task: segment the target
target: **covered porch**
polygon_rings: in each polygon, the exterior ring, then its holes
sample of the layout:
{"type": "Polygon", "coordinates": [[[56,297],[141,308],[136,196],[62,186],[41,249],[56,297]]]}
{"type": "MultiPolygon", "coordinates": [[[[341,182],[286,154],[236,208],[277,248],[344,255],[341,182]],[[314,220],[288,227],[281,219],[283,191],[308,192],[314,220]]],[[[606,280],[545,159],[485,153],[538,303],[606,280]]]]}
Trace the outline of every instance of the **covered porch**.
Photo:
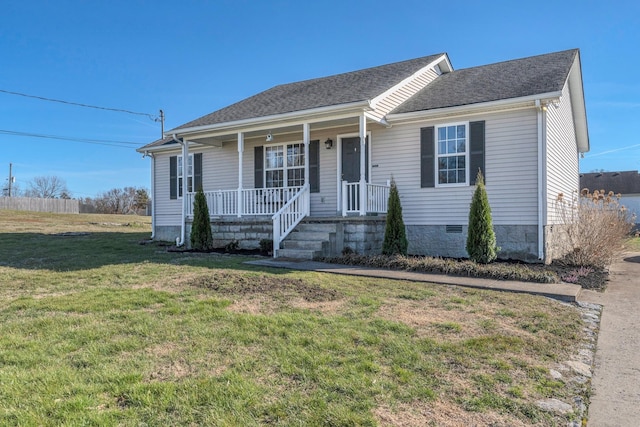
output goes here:
{"type": "MultiPolygon", "coordinates": [[[[368,115],[361,112],[321,118],[322,120],[254,127],[243,126],[242,130],[231,134],[227,131],[187,132],[173,136],[181,145],[183,159],[190,159],[191,152],[204,150],[205,156],[216,156],[216,148],[224,148],[226,166],[237,161],[237,186],[229,186],[229,175],[225,174],[228,183],[215,189],[216,183],[206,182],[202,185],[211,218],[215,220],[241,218],[269,219],[273,224],[274,255],[276,256],[281,243],[294,228],[306,217],[320,216],[327,217],[328,206],[336,203],[331,215],[338,217],[386,214],[390,181],[372,182],[369,160],[371,156],[371,132],[367,130],[368,115]],[[322,178],[324,193],[318,194],[318,182],[322,178]],[[323,203],[321,212],[313,207],[319,203],[323,203]],[[252,173],[254,177],[253,185],[247,185],[252,173]],[[235,160],[230,157],[232,148],[236,152],[235,160]],[[324,161],[322,168],[317,161],[320,156],[324,161]],[[318,139],[319,135],[331,135],[326,138],[318,139]]],[[[185,164],[187,178],[181,181],[184,222],[192,218],[197,179],[190,178],[194,174],[191,163],[185,164]]],[[[217,170],[208,170],[205,165],[204,174],[216,174],[217,170]]]]}

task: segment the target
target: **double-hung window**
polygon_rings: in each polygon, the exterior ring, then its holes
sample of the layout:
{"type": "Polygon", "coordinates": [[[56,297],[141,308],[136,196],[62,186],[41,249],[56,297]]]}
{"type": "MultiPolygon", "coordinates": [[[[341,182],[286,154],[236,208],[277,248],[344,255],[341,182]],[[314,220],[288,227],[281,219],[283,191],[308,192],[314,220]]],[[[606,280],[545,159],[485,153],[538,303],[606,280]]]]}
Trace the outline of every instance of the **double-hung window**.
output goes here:
{"type": "Polygon", "coordinates": [[[305,181],[305,155],[303,142],[283,145],[274,145],[266,146],[264,151],[265,159],[265,181],[265,187],[270,188],[303,186],[305,181]]]}
{"type": "Polygon", "coordinates": [[[452,123],[420,128],[420,184],[421,188],[445,187],[471,185],[475,185],[478,170],[482,170],[486,183],[485,164],[485,121],[452,123]]]}
{"type": "Polygon", "coordinates": [[[436,127],[437,185],[448,185],[452,184],[467,185],[468,179],[468,170],[467,166],[468,162],[468,132],[466,123],[452,124],[436,127]]]}
{"type": "Polygon", "coordinates": [[[186,170],[187,188],[187,192],[194,192],[193,183],[194,168],[193,165],[193,154],[189,154],[186,168],[183,161],[183,156],[177,156],[177,191],[178,197],[183,197],[183,180],[185,176],[185,168],[186,170]]]}

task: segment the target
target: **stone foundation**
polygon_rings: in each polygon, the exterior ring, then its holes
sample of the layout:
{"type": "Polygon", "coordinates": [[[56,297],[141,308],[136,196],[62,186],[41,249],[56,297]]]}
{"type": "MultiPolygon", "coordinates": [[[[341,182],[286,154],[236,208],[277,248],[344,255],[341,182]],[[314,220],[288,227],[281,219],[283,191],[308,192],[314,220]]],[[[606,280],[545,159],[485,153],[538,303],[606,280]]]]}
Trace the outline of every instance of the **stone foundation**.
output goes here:
{"type": "Polygon", "coordinates": [[[359,254],[368,255],[381,254],[386,222],[385,217],[347,217],[339,220],[343,224],[344,248],[348,248],[359,254]]]}
{"type": "Polygon", "coordinates": [[[544,227],[545,251],[546,256],[544,261],[548,264],[554,260],[564,257],[571,249],[566,233],[564,229],[567,226],[560,224],[550,225],[544,227]]]}
{"type": "MultiPolygon", "coordinates": [[[[422,225],[407,226],[407,235],[409,242],[408,253],[416,255],[422,255],[461,258],[467,258],[466,243],[468,226],[422,225]]],[[[494,227],[497,244],[500,248],[497,256],[501,259],[511,259],[532,262],[538,262],[538,250],[537,225],[499,225],[494,227]]]]}

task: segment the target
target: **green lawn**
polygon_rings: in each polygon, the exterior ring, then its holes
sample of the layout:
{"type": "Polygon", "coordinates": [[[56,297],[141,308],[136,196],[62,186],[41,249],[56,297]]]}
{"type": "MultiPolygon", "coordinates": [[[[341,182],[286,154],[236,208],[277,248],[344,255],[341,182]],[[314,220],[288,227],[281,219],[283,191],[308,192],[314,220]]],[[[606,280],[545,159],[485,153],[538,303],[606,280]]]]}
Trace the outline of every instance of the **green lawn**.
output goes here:
{"type": "Polygon", "coordinates": [[[566,425],[567,419],[542,412],[533,404],[538,398],[555,397],[569,401],[572,392],[567,385],[550,377],[549,368],[573,354],[581,341],[583,325],[576,310],[545,298],[416,283],[259,268],[245,265],[242,257],[168,252],[160,244],[139,244],[150,236],[148,217],[24,213],[0,211],[0,425],[38,426],[79,425],[205,425],[228,426],[279,425],[295,426],[424,425],[566,425]]]}

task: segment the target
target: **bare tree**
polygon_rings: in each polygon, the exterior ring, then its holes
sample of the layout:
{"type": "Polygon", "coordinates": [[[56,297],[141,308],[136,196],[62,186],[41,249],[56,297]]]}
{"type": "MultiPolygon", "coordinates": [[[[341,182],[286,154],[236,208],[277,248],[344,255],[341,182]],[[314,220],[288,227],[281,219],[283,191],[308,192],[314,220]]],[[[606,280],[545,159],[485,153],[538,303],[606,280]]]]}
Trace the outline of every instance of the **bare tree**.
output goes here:
{"type": "Polygon", "coordinates": [[[115,214],[136,214],[137,210],[146,207],[148,196],[147,190],[143,188],[129,187],[125,187],[121,189],[115,188],[98,195],[93,201],[98,213],[115,214]]]}
{"type": "Polygon", "coordinates": [[[69,198],[70,193],[64,180],[56,176],[40,176],[32,179],[29,183],[29,189],[25,191],[25,196],[37,198],[60,198],[64,193],[69,198]]]}
{"type": "MultiPolygon", "coordinates": [[[[11,196],[14,197],[21,197],[22,193],[21,189],[19,185],[15,183],[12,183],[11,188],[11,196]]],[[[5,183],[5,184],[2,188],[1,194],[0,195],[4,197],[8,197],[9,195],[9,188],[8,183],[5,183]]]]}

